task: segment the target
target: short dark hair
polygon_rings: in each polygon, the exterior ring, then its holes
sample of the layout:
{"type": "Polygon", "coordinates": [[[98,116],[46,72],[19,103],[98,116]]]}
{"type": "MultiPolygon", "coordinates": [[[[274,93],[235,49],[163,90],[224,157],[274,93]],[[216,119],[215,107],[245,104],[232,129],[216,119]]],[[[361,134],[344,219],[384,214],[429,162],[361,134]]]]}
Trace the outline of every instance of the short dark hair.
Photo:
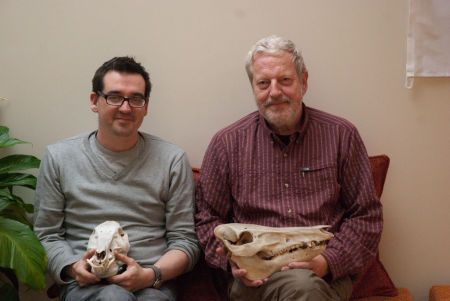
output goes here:
{"type": "Polygon", "coordinates": [[[104,75],[110,71],[116,71],[120,73],[136,74],[140,74],[143,78],[145,82],[145,98],[148,98],[150,96],[151,88],[151,84],[149,74],[141,64],[135,61],[134,57],[123,56],[125,57],[115,57],[109,60],[97,69],[92,80],[92,91],[95,93],[102,92],[104,87],[103,81],[104,75]]]}

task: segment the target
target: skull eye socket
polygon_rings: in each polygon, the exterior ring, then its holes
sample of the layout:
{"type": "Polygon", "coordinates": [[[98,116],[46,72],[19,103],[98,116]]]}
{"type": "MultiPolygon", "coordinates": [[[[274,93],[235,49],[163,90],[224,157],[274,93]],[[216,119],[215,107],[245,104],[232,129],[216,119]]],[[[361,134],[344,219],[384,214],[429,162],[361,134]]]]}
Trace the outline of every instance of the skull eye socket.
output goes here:
{"type": "Polygon", "coordinates": [[[248,231],[245,231],[241,233],[238,240],[237,239],[236,245],[240,245],[247,244],[253,242],[253,238],[252,234],[248,231]]]}
{"type": "Polygon", "coordinates": [[[122,238],[125,234],[122,228],[120,228],[118,229],[118,233],[122,238]]]}

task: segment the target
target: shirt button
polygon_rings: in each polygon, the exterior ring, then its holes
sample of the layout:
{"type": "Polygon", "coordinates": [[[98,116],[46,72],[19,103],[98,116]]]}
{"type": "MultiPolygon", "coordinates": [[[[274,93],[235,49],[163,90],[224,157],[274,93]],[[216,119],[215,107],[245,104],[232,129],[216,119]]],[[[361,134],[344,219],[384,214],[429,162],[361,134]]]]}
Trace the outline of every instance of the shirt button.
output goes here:
{"type": "Polygon", "coordinates": [[[286,183],[283,185],[287,188],[290,186],[288,185],[290,184],[286,183]]]}
{"type": "Polygon", "coordinates": [[[288,156],[287,153],[284,153],[283,156],[286,157],[288,156]]]}
{"type": "Polygon", "coordinates": [[[290,208],[286,211],[289,213],[292,213],[292,210],[290,208]]]}

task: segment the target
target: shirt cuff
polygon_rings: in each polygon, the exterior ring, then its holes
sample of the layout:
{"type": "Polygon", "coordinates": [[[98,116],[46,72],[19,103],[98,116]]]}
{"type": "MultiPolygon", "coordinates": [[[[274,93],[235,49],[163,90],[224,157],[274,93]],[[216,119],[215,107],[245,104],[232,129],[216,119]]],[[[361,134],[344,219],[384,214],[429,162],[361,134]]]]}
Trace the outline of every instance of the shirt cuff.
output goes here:
{"type": "Polygon", "coordinates": [[[342,267],[339,263],[341,259],[340,258],[338,250],[332,249],[326,249],[325,251],[320,254],[326,259],[328,266],[330,272],[333,280],[337,279],[345,275],[345,272],[342,267]]]}

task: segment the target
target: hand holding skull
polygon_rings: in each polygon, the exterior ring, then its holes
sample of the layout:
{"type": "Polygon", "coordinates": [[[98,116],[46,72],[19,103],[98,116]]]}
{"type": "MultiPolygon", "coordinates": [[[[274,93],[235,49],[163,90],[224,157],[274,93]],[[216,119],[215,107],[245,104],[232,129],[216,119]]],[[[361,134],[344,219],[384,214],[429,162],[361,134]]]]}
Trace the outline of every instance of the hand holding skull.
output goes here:
{"type": "Polygon", "coordinates": [[[81,287],[83,287],[97,283],[102,279],[93,274],[88,270],[89,266],[86,261],[93,256],[95,252],[94,248],[90,250],[86,251],[81,259],[73,264],[64,268],[63,273],[75,280],[79,285],[81,287]]]}
{"type": "Polygon", "coordinates": [[[322,278],[323,277],[329,272],[328,269],[328,264],[326,260],[323,256],[319,254],[315,257],[310,260],[311,261],[292,262],[287,265],[288,266],[282,267],[281,271],[282,270],[293,269],[297,269],[299,268],[312,270],[317,276],[322,278]]]}
{"type": "MultiPolygon", "coordinates": [[[[239,278],[242,283],[248,287],[258,287],[262,285],[267,282],[268,278],[263,279],[251,280],[246,277],[247,273],[247,269],[239,268],[234,262],[230,260],[229,262],[231,269],[232,274],[234,278],[239,278]]],[[[227,255],[227,251],[223,247],[219,247],[215,250],[218,255],[225,256],[227,255]]]]}
{"type": "MultiPolygon", "coordinates": [[[[267,278],[275,272],[280,271],[283,267],[292,268],[309,268],[319,275],[327,272],[327,265],[317,256],[326,248],[326,242],[334,235],[324,230],[328,226],[274,228],[248,224],[225,224],[217,226],[214,231],[215,236],[223,242],[230,255],[230,260],[240,269],[246,270],[245,277],[249,280],[259,280],[267,278]]],[[[241,275],[238,271],[237,275],[241,275]]]]}
{"type": "Polygon", "coordinates": [[[115,252],[121,253],[126,255],[130,247],[128,237],[120,225],[120,224],[114,221],[107,221],[97,226],[96,226],[91,235],[88,244],[88,249],[95,249],[94,255],[87,260],[87,261],[91,268],[91,272],[100,278],[107,278],[117,274],[123,263],[119,260],[116,260],[115,252]]]}
{"type": "Polygon", "coordinates": [[[122,262],[128,266],[125,272],[107,278],[108,282],[113,283],[119,285],[129,291],[134,292],[142,289],[147,287],[154,282],[155,276],[152,270],[148,268],[144,268],[138,264],[135,260],[129,257],[118,252],[116,252],[115,255],[116,259],[122,262]]]}

